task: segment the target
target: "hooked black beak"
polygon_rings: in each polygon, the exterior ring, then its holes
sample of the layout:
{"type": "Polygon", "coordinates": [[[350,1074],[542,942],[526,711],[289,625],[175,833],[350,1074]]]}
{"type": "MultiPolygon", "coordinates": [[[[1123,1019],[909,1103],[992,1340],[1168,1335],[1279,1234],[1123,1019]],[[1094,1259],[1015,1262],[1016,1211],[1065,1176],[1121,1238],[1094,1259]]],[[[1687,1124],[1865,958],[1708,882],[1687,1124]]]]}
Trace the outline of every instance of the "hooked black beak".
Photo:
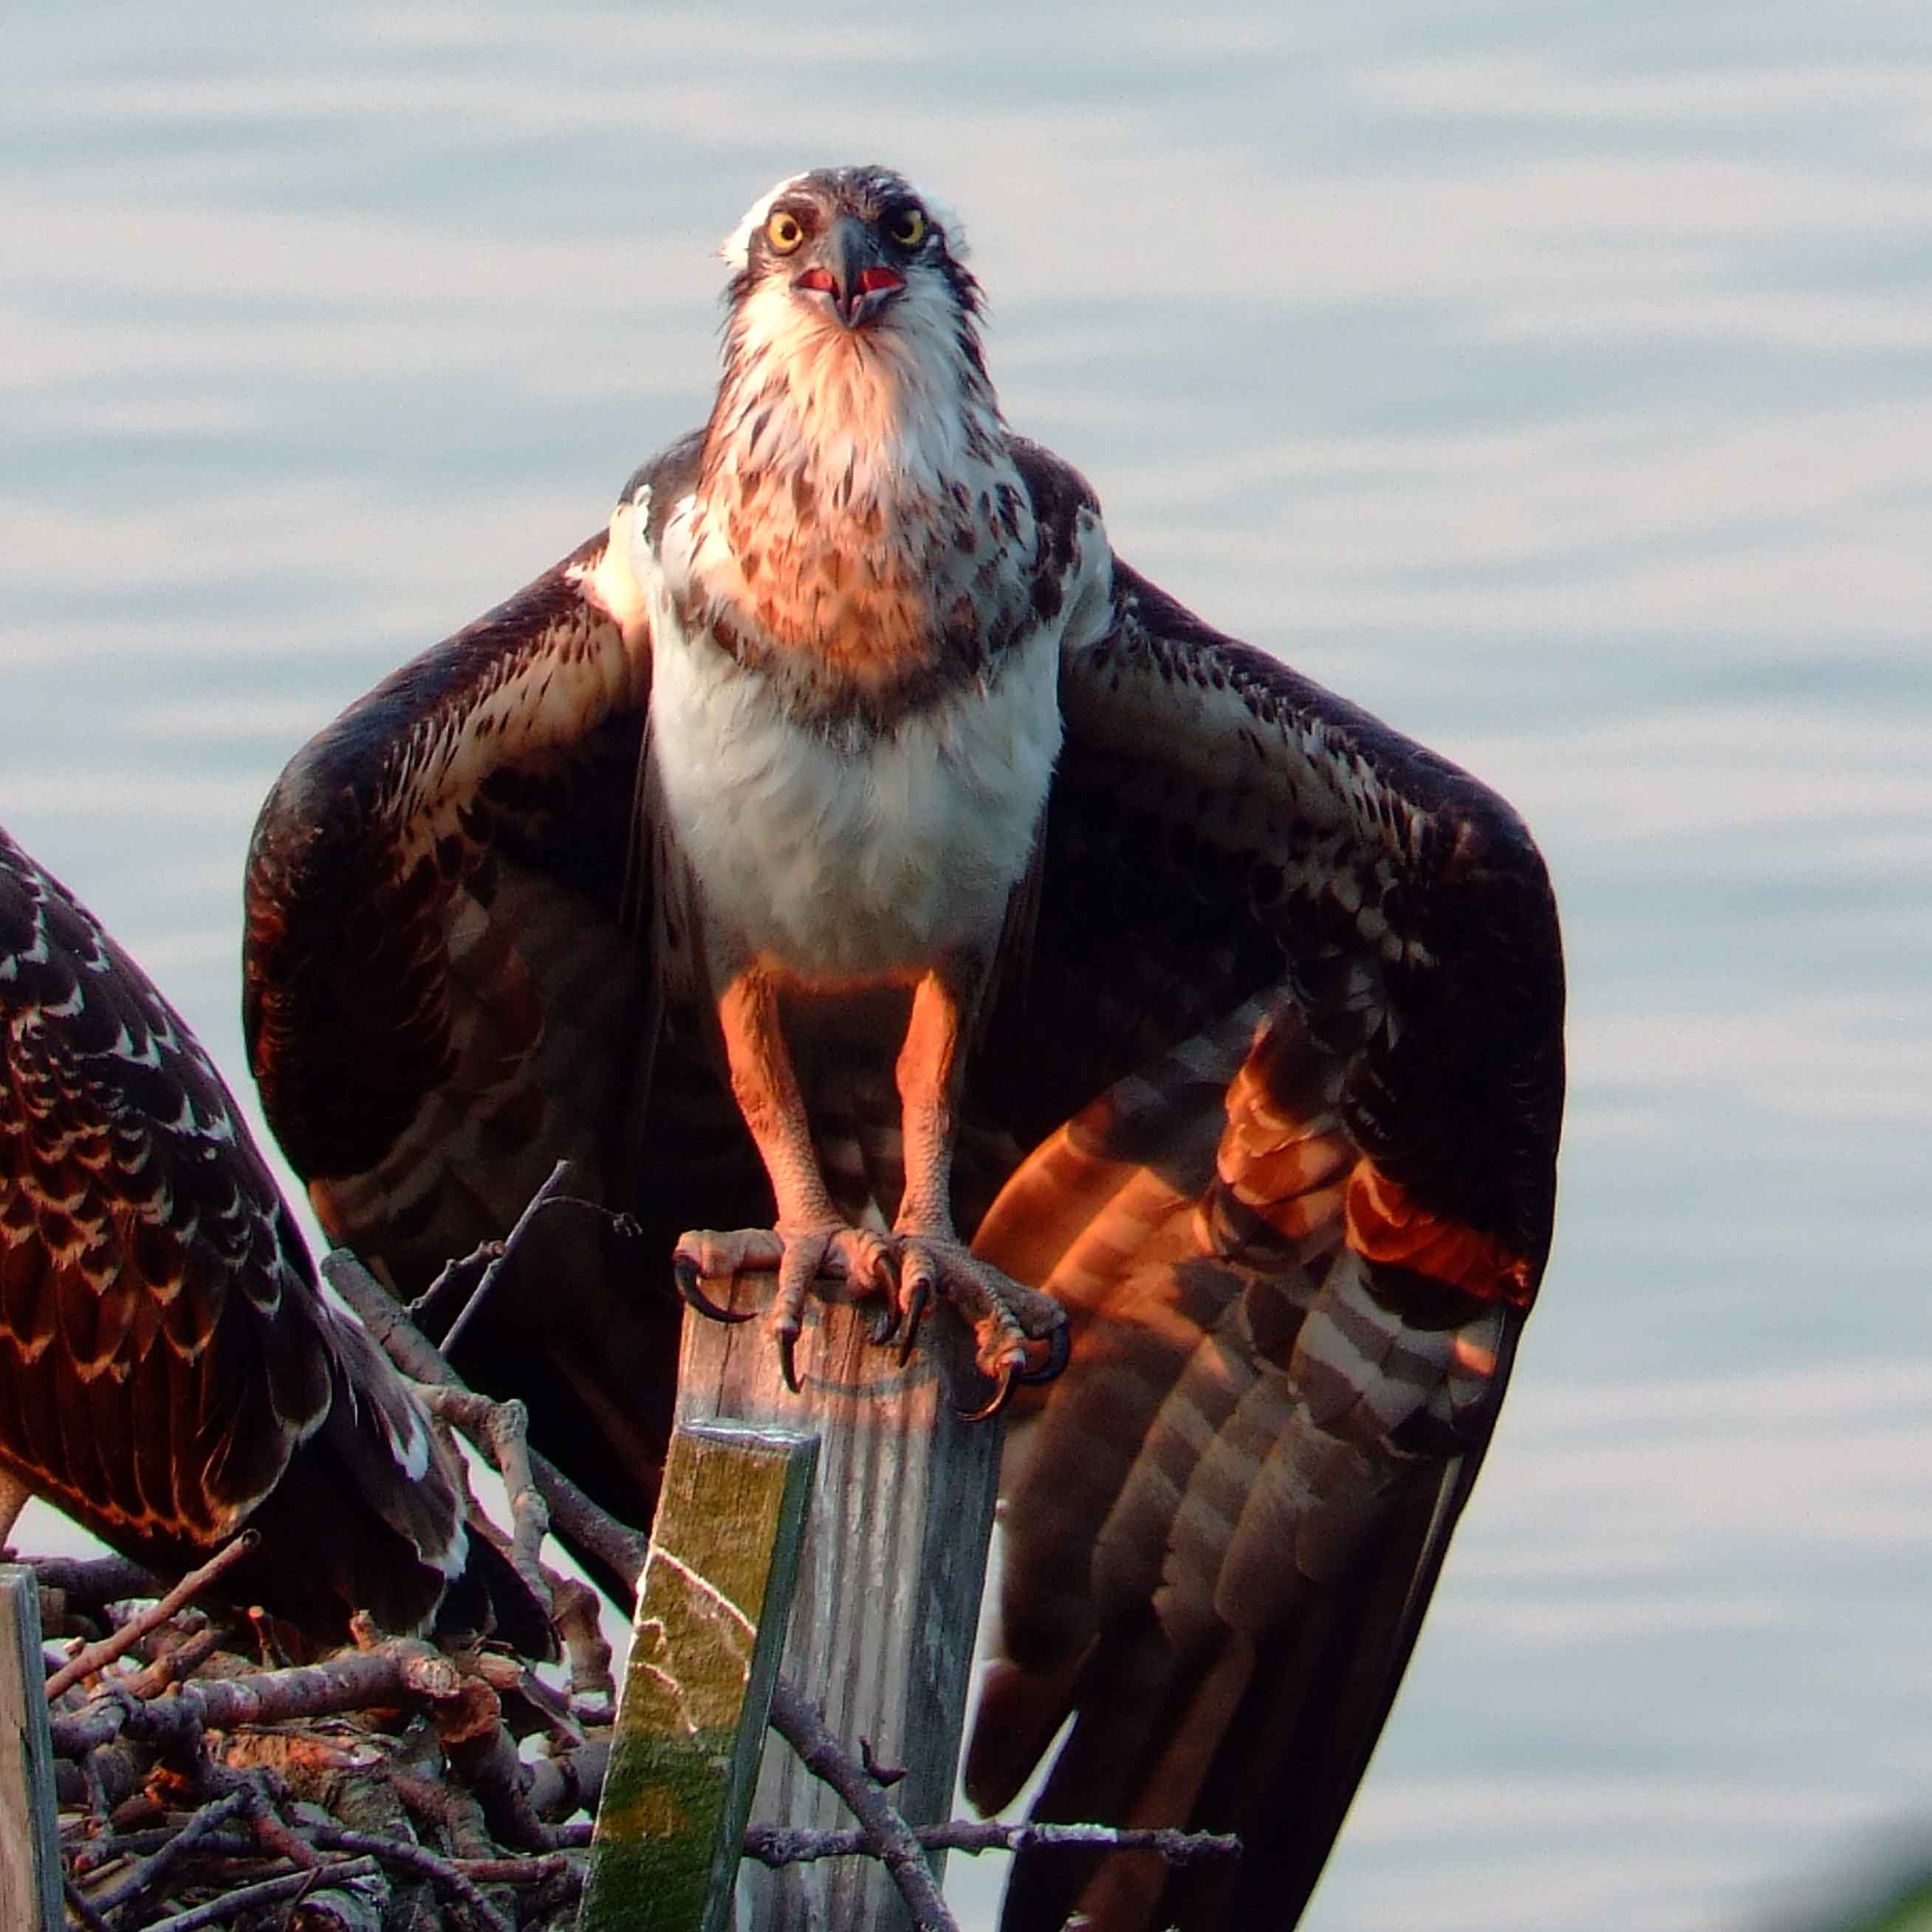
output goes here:
{"type": "Polygon", "coordinates": [[[903,276],[886,262],[878,238],[868,227],[848,215],[835,219],[814,251],[815,260],[794,278],[794,288],[824,296],[832,314],[847,329],[855,328],[888,304],[905,286],[903,276]]]}

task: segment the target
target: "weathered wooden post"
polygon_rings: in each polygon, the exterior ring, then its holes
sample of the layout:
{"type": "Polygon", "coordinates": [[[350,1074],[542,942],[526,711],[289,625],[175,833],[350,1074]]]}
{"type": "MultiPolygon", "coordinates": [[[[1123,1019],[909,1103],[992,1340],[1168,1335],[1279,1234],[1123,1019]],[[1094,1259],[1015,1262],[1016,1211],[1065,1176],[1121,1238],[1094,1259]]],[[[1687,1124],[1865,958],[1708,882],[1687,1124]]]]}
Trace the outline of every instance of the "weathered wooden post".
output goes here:
{"type": "MultiPolygon", "coordinates": [[[[768,1327],[762,1320],[728,1326],[687,1313],[680,1372],[679,1420],[683,1426],[721,1421],[815,1432],[820,1443],[783,1671],[808,1700],[822,1704],[830,1730],[848,1745],[868,1742],[878,1761],[905,1768],[891,1792],[895,1806],[915,1826],[950,1816],[997,1485],[1001,1424],[959,1420],[953,1402],[982,1398],[964,1328],[943,1310],[928,1319],[910,1363],[868,1339],[872,1311],[815,1300],[796,1349],[801,1394],[786,1389],[768,1327]]],[[[875,1860],[850,1858],[792,1865],[777,1872],[746,1866],[740,1886],[753,1902],[740,1932],[884,1932],[908,1924],[910,1916],[875,1860]]],[[[793,1828],[838,1829],[850,1822],[839,1800],[775,1739],[767,1742],[753,1818],[793,1828]]]]}
{"type": "Polygon", "coordinates": [[[65,1924],[50,1729],[46,1699],[37,1582],[32,1570],[22,1565],[0,1564],[0,1926],[14,1932],[60,1932],[65,1924]]]}
{"type": "Polygon", "coordinates": [[[671,1443],[650,1554],[643,1574],[619,1721],[598,1816],[596,1846],[578,1923],[580,1932],[724,1932],[794,1590],[817,1442],[808,1436],[714,1425],[679,1426],[671,1443]]]}

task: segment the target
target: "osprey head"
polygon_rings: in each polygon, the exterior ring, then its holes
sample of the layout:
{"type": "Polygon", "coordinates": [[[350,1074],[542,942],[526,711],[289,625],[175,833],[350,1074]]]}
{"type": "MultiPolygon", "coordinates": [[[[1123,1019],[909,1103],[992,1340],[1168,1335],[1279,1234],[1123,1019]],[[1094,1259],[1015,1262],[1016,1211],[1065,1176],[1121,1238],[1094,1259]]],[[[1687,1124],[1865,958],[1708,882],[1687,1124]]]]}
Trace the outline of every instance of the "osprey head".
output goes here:
{"type": "Polygon", "coordinates": [[[942,314],[957,326],[978,312],[978,285],[964,266],[964,237],[950,212],[888,168],[864,165],[814,170],[782,182],[755,202],[719,252],[737,268],[726,298],[735,311],[777,296],[830,328],[849,333],[872,331],[898,311],[935,320],[942,314]]]}
{"type": "MultiPolygon", "coordinates": [[[[908,511],[904,529],[931,532],[930,504],[979,488],[978,469],[992,463],[1004,429],[977,338],[978,286],[963,262],[962,234],[950,212],[883,166],[818,170],[784,181],[756,202],[720,251],[736,268],[728,291],[723,376],[704,439],[704,494],[722,493],[728,478],[757,494],[782,476],[792,478],[790,502],[818,501],[824,514],[879,515],[896,532],[901,508],[908,511]]],[[[760,520],[774,514],[760,497],[760,520]]]]}

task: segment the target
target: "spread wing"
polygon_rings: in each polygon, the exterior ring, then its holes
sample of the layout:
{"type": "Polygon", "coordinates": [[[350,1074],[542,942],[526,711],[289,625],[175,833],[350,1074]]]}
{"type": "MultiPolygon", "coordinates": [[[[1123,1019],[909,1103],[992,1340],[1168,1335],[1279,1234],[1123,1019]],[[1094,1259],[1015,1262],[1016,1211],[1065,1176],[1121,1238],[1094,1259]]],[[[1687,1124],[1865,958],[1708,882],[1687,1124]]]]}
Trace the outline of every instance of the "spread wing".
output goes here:
{"type": "MultiPolygon", "coordinates": [[[[1262,1897],[1270,1924],[1312,1886],[1384,1715],[1489,1429],[1549,1240],[1561,1081],[1562,970],[1552,904],[1539,857],[1508,808],[1467,776],[1258,653],[1217,635],[1121,566],[1109,622],[1068,651],[1060,686],[1067,735],[1025,912],[969,1073],[955,1204],[984,1253],[1072,1309],[1074,1366],[1046,1394],[1012,1467],[1005,1646],[974,1740],[973,1788],[1000,1802],[1076,1712],[1045,1801],[1058,1814],[1236,1821],[1252,1841],[1235,1901],[1262,1897]]],[[[496,1293],[458,1352],[472,1381],[530,1400],[534,1438],[618,1514],[647,1520],[671,1403],[679,1316],[667,1259],[683,1228],[769,1221],[770,1188],[715,1064],[662,1008],[652,946],[679,943],[633,840],[649,676],[647,622],[621,561],[629,507],[610,532],[370,693],[298,756],[264,808],[250,859],[245,1022],[266,1111],[328,1228],[412,1294],[452,1256],[502,1233],[562,1155],[598,1198],[638,1217],[643,1238],[614,1255],[587,1217],[544,1216],[561,1252],[496,1293]]],[[[1130,1900],[1114,1924],[1246,1923],[1121,1860],[1096,1875],[1054,1858],[1016,1888],[1012,1924],[1056,1924],[1088,1882],[1130,1900]]],[[[890,1084],[834,1096],[814,1124],[834,1187],[894,1199],[898,1124],[890,1084]]],[[[1064,465],[1022,446],[1047,584],[1088,494],[1064,465]]],[[[695,458],[688,442],[643,472],[628,502],[671,501],[695,458]]]]}
{"type": "MultiPolygon", "coordinates": [[[[668,1426],[677,1345],[678,1303],[648,1284],[640,1255],[668,1256],[682,1223],[663,1224],[700,1196],[706,1127],[675,1120],[676,1071],[653,1066],[656,1000],[641,938],[650,929],[648,868],[632,865],[629,838],[649,680],[648,640],[622,551],[630,509],[511,600],[385,681],[315,739],[288,767],[262,808],[248,860],[244,1009],[249,1053],[268,1117],[332,1238],[353,1247],[406,1299],[423,1292],[446,1262],[505,1234],[560,1157],[576,1163],[578,1189],[644,1216],[644,1242],[626,1248],[595,1218],[557,1210],[538,1218],[520,1265],[466,1330],[456,1364],[476,1386],[529,1402],[534,1438],[622,1519],[648,1522],[668,1426]]],[[[721,1096],[724,1142],[741,1130],[721,1096]]]]}
{"type": "Polygon", "coordinates": [[[1238,1870],[1171,1875],[1152,1858],[1022,1856],[1009,1887],[1004,1932],[1079,1922],[1104,1929],[1292,1924],[1313,1886],[1382,1724],[1487,1440],[1550,1239],[1562,1094],[1562,970],[1554,906],[1539,855],[1509,808],[1468,776],[1275,662],[1214,632],[1124,566],[1117,566],[1112,624],[1064,664],[1067,740],[1049,812],[1030,969],[995,1022],[982,1094],[1036,1148],[980,1225],[976,1251],[1062,1299],[1075,1326],[1072,1361],[1009,1449],[1002,1633],[968,1754],[968,1790],[987,1809],[1010,1803],[1072,1714],[1035,1814],[1238,1831],[1247,1847],[1238,1870]]]}
{"type": "Polygon", "coordinates": [[[81,904],[0,831],[0,1468],[130,1555],[167,1568],[187,1568],[248,1521],[263,1538],[236,1586],[298,1623],[340,1630],[349,1610],[366,1607],[387,1628],[412,1630],[427,1621],[466,1558],[460,1493],[414,1400],[360,1331],[322,1302],[301,1237],[214,1068],[178,1016],[81,904]]]}

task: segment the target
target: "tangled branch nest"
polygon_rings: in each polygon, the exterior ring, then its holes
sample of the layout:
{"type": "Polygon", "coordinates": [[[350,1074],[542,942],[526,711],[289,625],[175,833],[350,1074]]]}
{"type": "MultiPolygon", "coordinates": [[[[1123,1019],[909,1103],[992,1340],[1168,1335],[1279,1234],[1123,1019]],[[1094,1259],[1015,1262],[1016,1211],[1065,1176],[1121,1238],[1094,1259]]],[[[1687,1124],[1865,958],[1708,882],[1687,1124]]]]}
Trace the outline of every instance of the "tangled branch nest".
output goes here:
{"type": "Polygon", "coordinates": [[[132,1612],[125,1599],[154,1588],[133,1566],[110,1559],[37,1562],[46,1628],[58,1635],[141,1630],[122,1655],[53,1700],[51,1715],[64,1864],[71,1907],[84,1924],[121,1931],[276,1923],[302,1932],[423,1932],[446,1925],[501,1932],[569,1926],[582,1882],[582,1862],[609,1749],[608,1650],[602,1706],[554,1690],[527,1660],[486,1650],[450,1651],[358,1628],[356,1646],[310,1664],[287,1662],[264,1622],[182,1609],[158,1621],[132,1612]]]}
{"type": "MultiPolygon", "coordinates": [[[[194,1599],[248,1547],[248,1532],[170,1592],[124,1558],[30,1558],[40,1584],[43,1632],[73,1643],[47,1678],[64,1882],[70,1916],[92,1932],[188,1932],[223,1925],[256,1932],[567,1932],[574,1926],[612,1737],[616,1700],[596,1592],[542,1566],[538,1552],[553,1523],[626,1575],[641,1568],[646,1539],[605,1514],[524,1442],[521,1405],[492,1403],[465,1389],[439,1351],[351,1258],[338,1253],[324,1269],[402,1372],[416,1381],[438,1426],[461,1432],[503,1478],[513,1524],[507,1535],[473,1510],[473,1533],[491,1536],[550,1606],[569,1673],[566,1690],[502,1646],[448,1648],[356,1624],[351,1646],[307,1661],[290,1653],[299,1639],[264,1616],[194,1607],[194,1599]]],[[[897,1774],[834,1738],[807,1698],[780,1680],[772,1725],[853,1810],[856,1828],[823,1834],[752,1827],[745,1855],[772,1867],[825,1856],[873,1856],[885,1862],[921,1932],[957,1932],[920,1850],[1108,1846],[1155,1852],[1174,1862],[1238,1854],[1238,1841],[1203,1834],[958,1821],[914,1830],[887,1795],[897,1774]]],[[[464,1265],[474,1304],[479,1264],[506,1254],[536,1210],[565,1204],[561,1166],[501,1247],[464,1265]]]]}

